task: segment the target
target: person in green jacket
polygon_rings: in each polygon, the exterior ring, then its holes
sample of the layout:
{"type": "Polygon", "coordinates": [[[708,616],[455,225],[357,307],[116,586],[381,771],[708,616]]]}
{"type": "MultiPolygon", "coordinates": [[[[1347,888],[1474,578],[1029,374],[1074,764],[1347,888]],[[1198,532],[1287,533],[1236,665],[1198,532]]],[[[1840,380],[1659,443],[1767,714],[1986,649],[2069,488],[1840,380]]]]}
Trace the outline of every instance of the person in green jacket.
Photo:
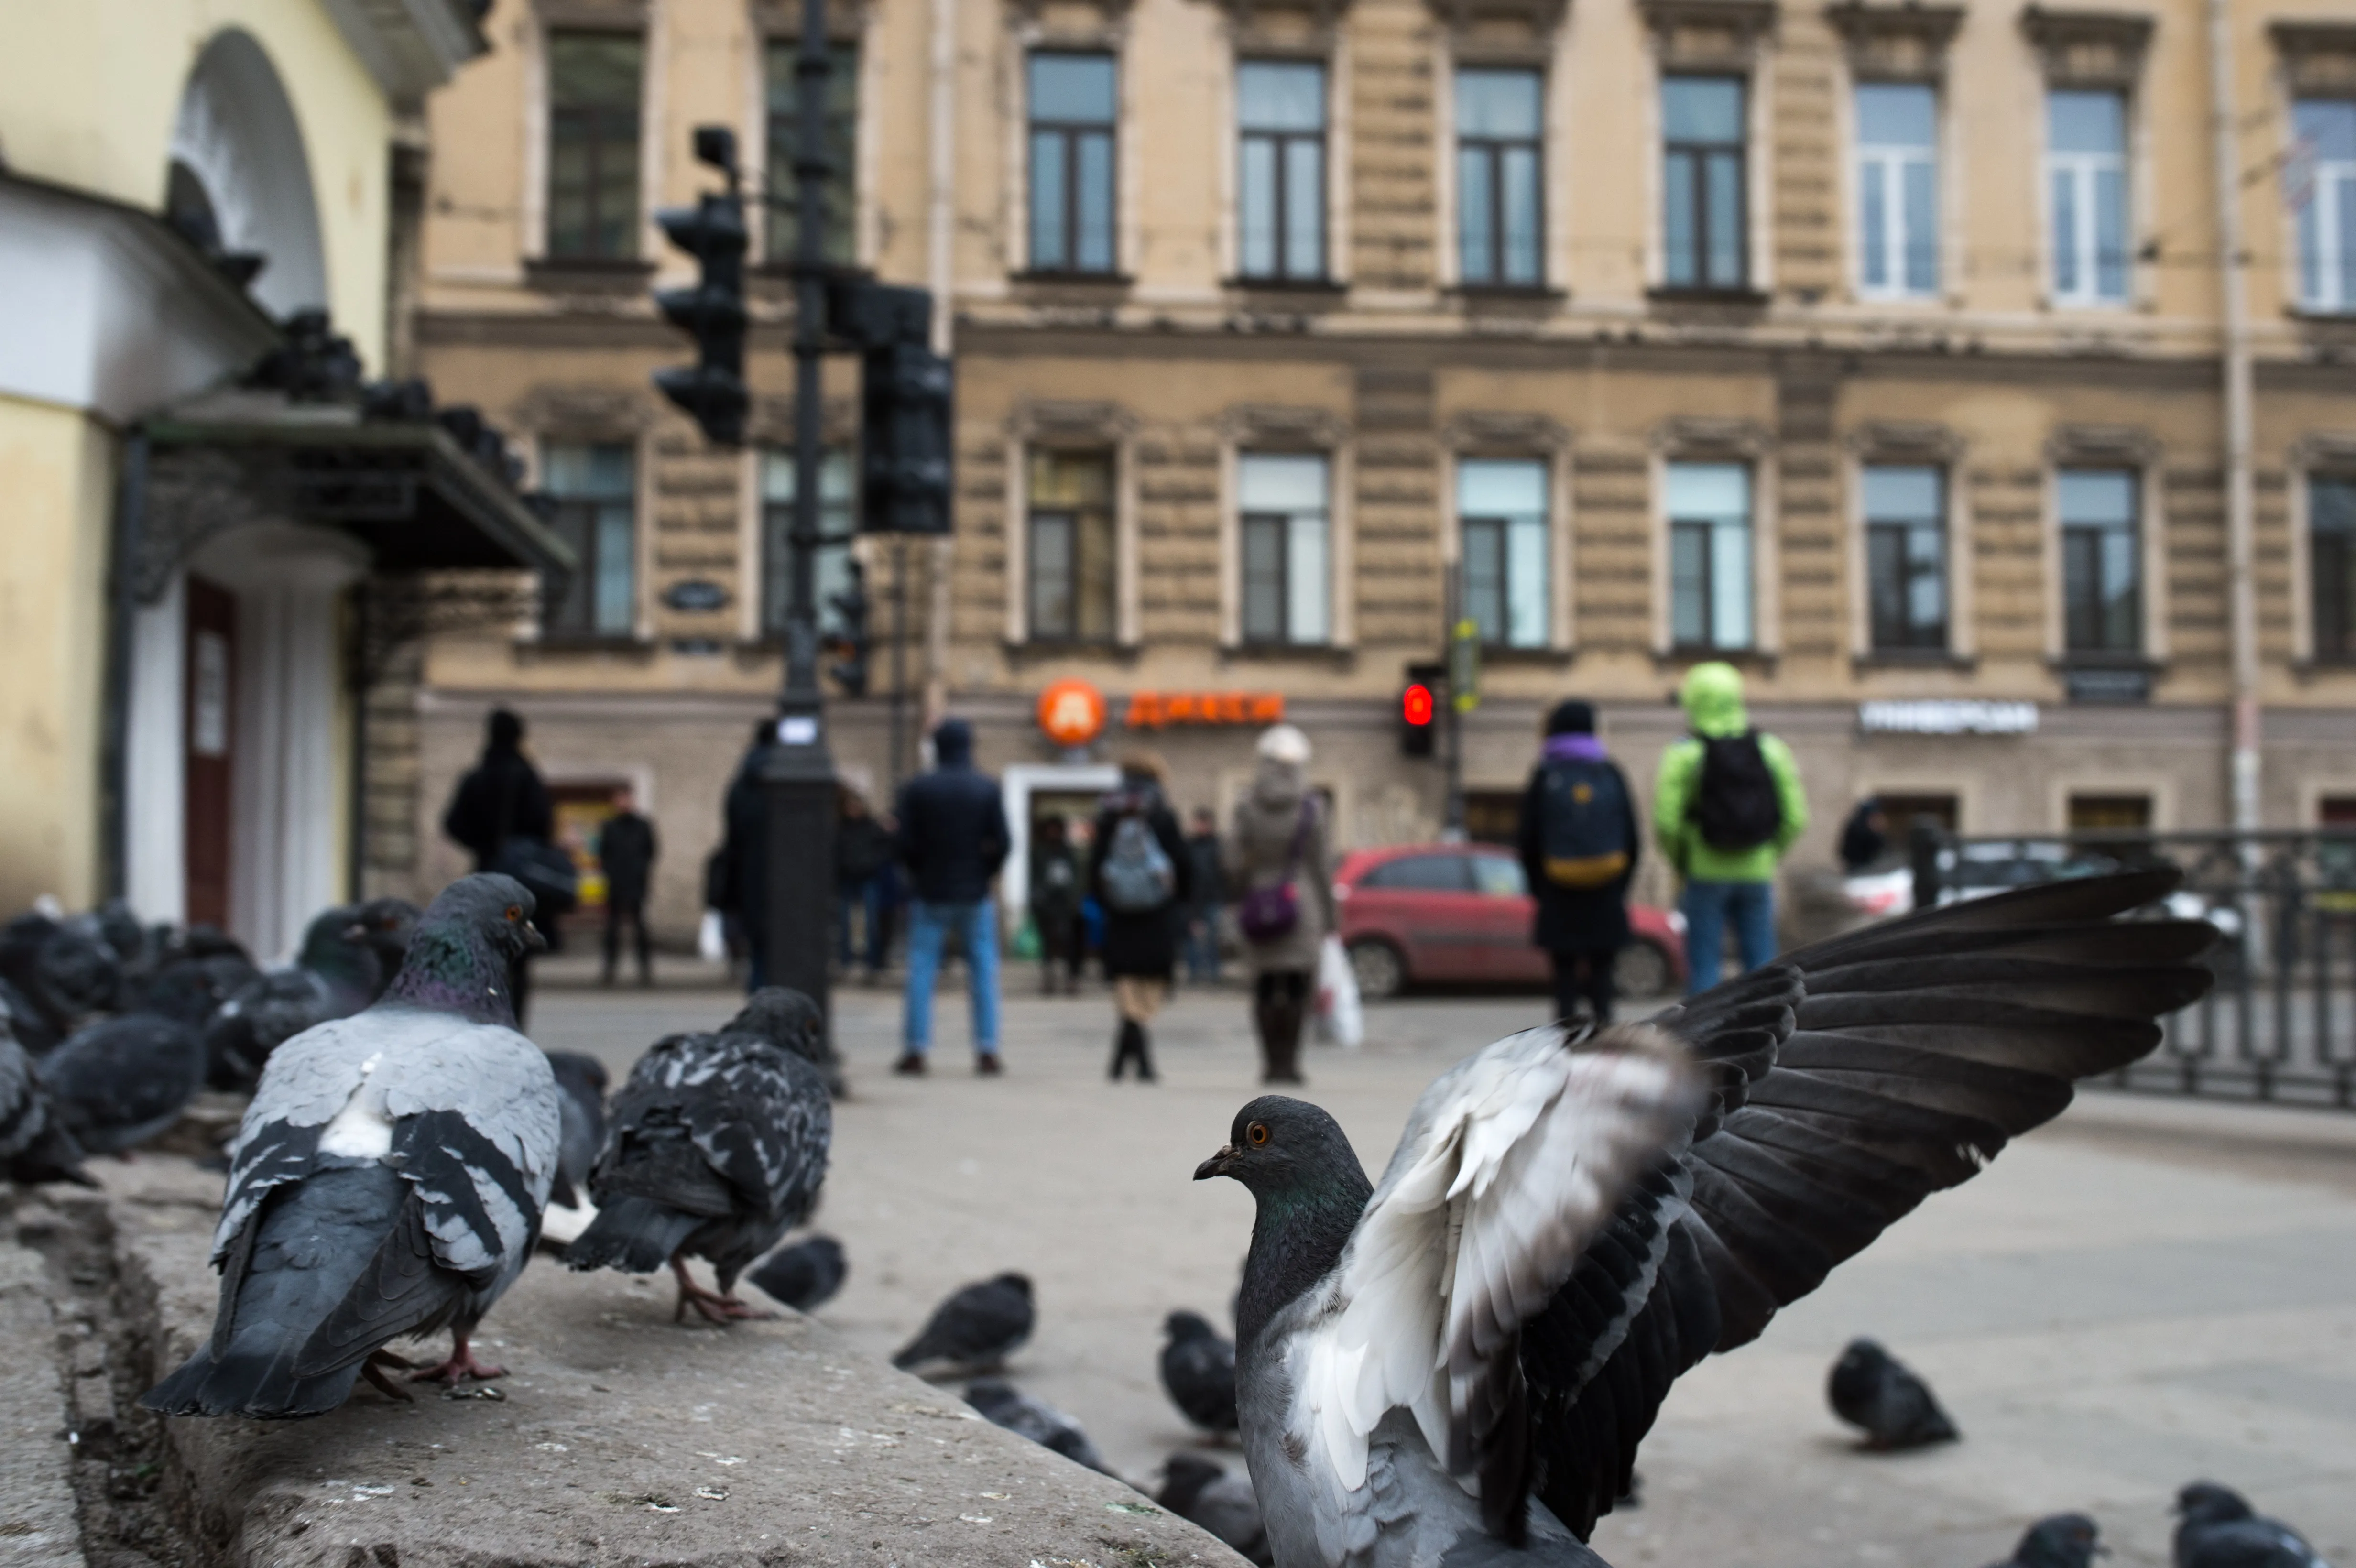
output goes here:
{"type": "Polygon", "coordinates": [[[1780,860],[1807,826],[1807,806],[1796,763],[1785,742],[1751,729],[1740,672],[1724,662],[1696,665],[1687,675],[1679,693],[1692,732],[1672,743],[1664,754],[1655,786],[1654,822],[1656,841],[1684,880],[1681,909],[1686,920],[1689,995],[1708,989],[1719,980],[1724,931],[1731,921],[1744,969],[1759,968],[1777,954],[1772,881],[1780,860]]]}

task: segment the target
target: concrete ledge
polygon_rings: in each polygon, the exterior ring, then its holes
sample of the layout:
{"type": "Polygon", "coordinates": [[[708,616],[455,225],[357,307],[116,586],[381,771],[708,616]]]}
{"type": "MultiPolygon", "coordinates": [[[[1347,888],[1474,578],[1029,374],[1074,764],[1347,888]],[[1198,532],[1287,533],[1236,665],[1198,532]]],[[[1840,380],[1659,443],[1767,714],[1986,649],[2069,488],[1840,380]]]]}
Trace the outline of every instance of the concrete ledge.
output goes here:
{"type": "Polygon", "coordinates": [[[46,1265],[39,1254],[10,1242],[0,1242],[0,1568],[78,1568],[84,1562],[71,1473],[71,1427],[57,1355],[59,1335],[52,1312],[46,1265]]]}
{"type": "MultiPolygon", "coordinates": [[[[957,1398],[852,1349],[824,1326],[797,1315],[722,1329],[673,1325],[669,1283],[570,1274],[540,1258],[486,1322],[481,1353],[510,1371],[491,1397],[449,1398],[423,1386],[414,1403],[396,1404],[363,1384],[343,1410],[315,1420],[278,1424],[177,1419],[165,1424],[164,1502],[198,1557],[209,1563],[322,1568],[605,1568],[973,1563],[1110,1568],[1241,1564],[1226,1546],[1129,1488],[978,1419],[957,1398]]],[[[145,1157],[105,1171],[120,1308],[150,1375],[169,1369],[209,1331],[218,1285],[205,1261],[221,1180],[181,1160],[145,1157]]]]}

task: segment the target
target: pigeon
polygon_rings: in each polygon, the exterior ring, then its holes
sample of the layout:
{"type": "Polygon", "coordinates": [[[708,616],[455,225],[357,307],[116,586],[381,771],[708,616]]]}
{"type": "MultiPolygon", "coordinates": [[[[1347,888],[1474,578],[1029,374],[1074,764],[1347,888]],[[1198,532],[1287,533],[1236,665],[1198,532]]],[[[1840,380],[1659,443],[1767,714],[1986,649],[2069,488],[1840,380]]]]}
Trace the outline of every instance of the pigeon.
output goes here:
{"type": "Polygon", "coordinates": [[[960,1287],[935,1309],[923,1330],[892,1358],[894,1366],[908,1371],[940,1361],[961,1372],[987,1371],[1001,1365],[1005,1358],[1030,1338],[1035,1320],[1032,1282],[1026,1275],[1012,1272],[960,1287]]]}
{"type": "Polygon", "coordinates": [[[1853,1339],[1831,1370],[1826,1389],[1829,1405],[1838,1419],[1866,1433],[1866,1446],[1876,1451],[1896,1451],[1957,1440],[1960,1435],[1925,1381],[1871,1339],[1853,1339]]]}
{"type": "Polygon", "coordinates": [[[2081,1513],[2064,1513],[2041,1518],[2029,1527],[2007,1560],[1988,1568],[2091,1568],[2095,1554],[2108,1551],[2099,1543],[2097,1524],[2092,1518],[2081,1513]]]}
{"type": "Polygon", "coordinates": [[[112,949],[92,931],[36,912],[22,914],[0,928],[0,978],[7,987],[0,996],[9,1008],[20,1043],[36,1054],[46,1052],[88,1016],[113,1007],[121,982],[121,965],[112,949]]]}
{"type": "Polygon", "coordinates": [[[2174,1568],[2329,1568],[2305,1538],[2280,1521],[2257,1515],[2244,1496],[2219,1483],[2203,1481],[2187,1485],[2177,1494],[2176,1509],[2180,1517],[2171,1544],[2174,1568]]]}
{"type": "Polygon", "coordinates": [[[561,1093],[560,1107],[562,1125],[562,1150],[558,1176],[550,1201],[575,1208],[604,1141],[605,1130],[605,1097],[609,1080],[604,1063],[593,1056],[574,1051],[549,1051],[548,1057],[561,1093]]]}
{"type": "Polygon", "coordinates": [[[99,1184],[81,1168],[82,1153],[53,1111],[37,1072],[37,1063],[0,1021],[0,1176],[25,1184],[64,1179],[93,1188],[99,1184]]]}
{"type": "Polygon", "coordinates": [[[377,995],[389,986],[401,966],[422,911],[406,899],[389,897],[364,901],[353,912],[352,925],[358,928],[358,939],[377,957],[380,972],[377,995]]]}
{"type": "Polygon", "coordinates": [[[123,1153],[170,1128],[204,1085],[207,1061],[200,1028],[217,1000],[207,975],[199,968],[183,965],[143,987],[139,1009],[86,1024],[38,1061],[37,1070],[60,1123],[86,1154],[123,1153]]]}
{"type": "Polygon", "coordinates": [[[1112,1472],[1074,1418],[1021,1392],[1003,1378],[985,1377],[971,1381],[964,1395],[967,1403],[988,1420],[1087,1467],[1110,1476],[1112,1472]]]}
{"type": "Polygon", "coordinates": [[[1269,1566],[1274,1561],[1258,1506],[1248,1477],[1230,1474],[1213,1460],[1193,1452],[1173,1453],[1166,1465],[1164,1485],[1154,1499],[1162,1507],[1205,1530],[1253,1563],[1269,1566]]]}
{"type": "Polygon", "coordinates": [[[2203,921],[2113,918],[2156,903],[2180,880],[2167,868],[2040,885],[1920,912],[1796,951],[1638,1024],[1547,1026],[1489,1045],[1440,1076],[1419,1099],[1379,1187],[1368,1181],[1341,1128],[1318,1107],[1273,1094],[1247,1104],[1197,1177],[1239,1179],[1258,1205],[1237,1323],[1240,1434],[1277,1563],[1286,1568],[1398,1568],[1440,1562],[1597,1568],[1585,1539],[1629,1484],[1639,1442],[1676,1378],[1712,1352],[1738,1348],[1930,1193],[1968,1180],[2014,1137],[2060,1114],[2078,1078],[2114,1071],[2158,1046],[2157,1018],[2203,995],[2215,930],[2203,921]]]}
{"type": "Polygon", "coordinates": [[[738,1274],[812,1211],[827,1170],[831,1138],[831,1102],[815,1058],[822,1048],[823,1019],[816,1002],[797,990],[766,987],[717,1032],[674,1035],[657,1043],[636,1065],[613,1104],[606,1139],[588,1183],[597,1215],[565,1252],[565,1264],[577,1271],[609,1266],[631,1273],[650,1273],[669,1264],[679,1285],[676,1321],[691,1307],[713,1323],[770,1316],[733,1295],[738,1274]],[[696,1285],[685,1263],[691,1253],[713,1264],[718,1292],[696,1285]]]}
{"type": "Polygon", "coordinates": [[[555,1082],[544,1053],[514,1029],[510,965],[543,942],[531,924],[532,895],[507,876],[475,874],[452,883],[420,919],[408,959],[381,1000],[353,1017],[325,1021],[285,1042],[270,1059],[231,1150],[231,1171],[211,1257],[223,1277],[210,1339],[142,1399],[145,1407],[172,1414],[305,1417],[337,1408],[361,1375],[388,1394],[405,1399],[384,1368],[410,1365],[383,1349],[391,1339],[450,1328],[452,1354],[412,1381],[500,1377],[471,1353],[471,1332],[527,1263],[559,1157],[561,1119],[555,1082]]]}
{"type": "Polygon", "coordinates": [[[1172,1311],[1163,1325],[1168,1339],[1159,1357],[1162,1383],[1174,1404],[1190,1422],[1215,1435],[1235,1433],[1237,1424],[1235,1376],[1236,1352],[1233,1343],[1218,1334],[1207,1319],[1189,1310],[1172,1311]]]}
{"type": "Polygon", "coordinates": [[[205,1032],[209,1081],[216,1089],[252,1090],[272,1052],[283,1042],[324,1021],[352,1016],[380,996],[380,965],[352,907],[337,905],[312,919],[294,965],[262,974],[237,991],[217,1011],[205,1032]]]}
{"type": "Polygon", "coordinates": [[[808,1314],[837,1294],[848,1274],[843,1245],[833,1237],[820,1234],[779,1249],[751,1270],[749,1277],[765,1294],[787,1306],[808,1314]]]}

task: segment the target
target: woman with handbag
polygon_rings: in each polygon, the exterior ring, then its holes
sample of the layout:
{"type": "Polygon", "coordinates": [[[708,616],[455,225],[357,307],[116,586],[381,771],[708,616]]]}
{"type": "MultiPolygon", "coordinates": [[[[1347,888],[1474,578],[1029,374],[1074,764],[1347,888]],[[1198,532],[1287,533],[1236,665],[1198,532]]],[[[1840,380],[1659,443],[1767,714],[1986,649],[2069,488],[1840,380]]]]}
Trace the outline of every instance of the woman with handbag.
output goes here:
{"type": "Polygon", "coordinates": [[[1262,734],[1258,742],[1258,771],[1250,790],[1236,807],[1225,855],[1226,885],[1237,895],[1247,962],[1253,978],[1253,1019],[1262,1054],[1264,1083],[1301,1084],[1299,1058],[1301,1031],[1314,997],[1314,977],[1323,939],[1335,925],[1326,821],[1305,780],[1312,750],[1306,735],[1291,725],[1277,725],[1262,734]]]}

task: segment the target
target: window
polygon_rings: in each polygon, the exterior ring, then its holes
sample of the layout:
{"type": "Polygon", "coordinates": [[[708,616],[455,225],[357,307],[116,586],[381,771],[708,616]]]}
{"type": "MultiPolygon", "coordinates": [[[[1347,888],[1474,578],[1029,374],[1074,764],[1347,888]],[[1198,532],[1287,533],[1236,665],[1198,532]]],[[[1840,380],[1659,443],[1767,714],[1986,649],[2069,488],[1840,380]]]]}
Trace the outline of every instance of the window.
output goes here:
{"type": "Polygon", "coordinates": [[[1861,293],[1877,297],[1919,297],[1935,294],[1939,285],[1935,91],[1924,84],[1866,83],[1857,87],[1858,219],[1860,241],[1859,279],[1861,293]]]}
{"type": "Polygon", "coordinates": [[[1663,169],[1665,282],[1671,289],[1740,289],[1748,285],[1745,176],[1745,82],[1738,77],[1667,76],[1663,80],[1664,165],[1663,169]]]}
{"type": "Polygon", "coordinates": [[[1241,517],[1242,635],[1246,643],[1310,645],[1325,643],[1329,635],[1329,478],[1327,460],[1323,456],[1246,453],[1239,461],[1239,496],[1241,517]]]}
{"type": "Polygon", "coordinates": [[[1033,451],[1028,459],[1028,630],[1031,639],[1108,643],[1116,640],[1117,563],[1112,454],[1106,452],[1033,451]]]}
{"type": "MultiPolygon", "coordinates": [[[[834,535],[834,542],[820,542],[816,558],[814,592],[821,637],[834,636],[841,630],[840,612],[830,601],[850,588],[851,558],[849,537],[857,524],[857,473],[852,453],[844,447],[829,447],[820,453],[819,528],[822,539],[834,535]]],[[[784,636],[791,601],[793,558],[791,537],[794,522],[797,475],[794,453],[789,450],[773,450],[762,453],[762,630],[766,636],[784,636]]]]}
{"type": "Polygon", "coordinates": [[[637,35],[558,31],[548,37],[550,132],[547,251],[551,257],[594,260],[630,259],[637,255],[639,221],[639,106],[642,41],[637,35]]]}
{"type": "Polygon", "coordinates": [[[553,529],[575,553],[577,568],[562,581],[552,580],[544,595],[544,628],[551,632],[587,636],[628,637],[636,631],[635,453],[625,443],[551,444],[543,453],[543,490],[555,501],[553,529]]]}
{"type": "Polygon", "coordinates": [[[1943,472],[1935,466],[1869,466],[1863,471],[1862,483],[1868,566],[1870,636],[1874,650],[1944,649],[1948,633],[1943,472]]]}
{"type": "Polygon", "coordinates": [[[1952,834],[1959,831],[1960,814],[1958,797],[1951,794],[1936,794],[1877,792],[1875,796],[1881,808],[1893,846],[1903,848],[1915,820],[1926,818],[1941,832],[1952,834]]]}
{"type": "Polygon", "coordinates": [[[1316,281],[1325,278],[1325,67],[1314,62],[1244,61],[1237,68],[1239,162],[1239,259],[1241,274],[1257,280],[1316,281]]]}
{"type": "Polygon", "coordinates": [[[2308,310],[2332,313],[2356,312],[2356,100],[2305,100],[2293,106],[2297,143],[2293,178],[2286,195],[2297,215],[2301,302],[2308,310]]]}
{"type": "Polygon", "coordinates": [[[2123,93],[2109,91],[2054,90],[2049,91],[2048,167],[2053,253],[2053,290],[2058,303],[2072,304],[2116,304],[2127,298],[2128,225],[2126,159],[2126,101],[2123,93]]]}
{"type": "Polygon", "coordinates": [[[2356,660],[2356,479],[2318,477],[2309,482],[2309,502],[2314,656],[2319,660],[2356,660]]]}
{"type": "Polygon", "coordinates": [[[1460,69],[1455,77],[1460,281],[1469,286],[1537,286],[1542,281],[1542,76],[1537,69],[1460,69]]]}
{"type": "Polygon", "coordinates": [[[2140,647],[2139,539],[2136,474],[2124,470],[2064,470],[2056,477],[2061,527],[2066,649],[2073,653],[2133,653],[2140,647]]]}
{"type": "Polygon", "coordinates": [[[1471,892],[1474,890],[1467,856],[1451,853],[1406,856],[1381,863],[1368,870],[1361,880],[1361,887],[1386,891],[1471,892]]]}
{"type": "Polygon", "coordinates": [[[1027,65],[1029,126],[1029,265],[1039,272],[1110,273],[1114,268],[1116,80],[1115,61],[1107,54],[1039,53],[1030,55],[1027,65]]]}
{"type": "Polygon", "coordinates": [[[1666,478],[1666,508],[1670,530],[1672,641],[1679,647],[1700,649],[1744,649],[1752,645],[1751,474],[1741,464],[1684,463],[1669,464],[1666,478]]]}
{"type": "Polygon", "coordinates": [[[1458,507],[1462,529],[1462,578],[1464,614],[1479,625],[1482,643],[1494,646],[1540,647],[1547,641],[1548,603],[1547,464],[1537,460],[1466,459],[1458,464],[1458,507]]]}
{"type": "MultiPolygon", "coordinates": [[[[792,41],[772,39],[766,48],[766,185],[772,201],[766,208],[763,255],[775,263],[793,260],[798,236],[798,182],[793,165],[799,136],[798,47],[792,41]]],[[[827,89],[825,145],[831,166],[825,184],[824,259],[830,263],[847,266],[855,261],[856,180],[856,137],[859,56],[854,44],[832,43],[827,51],[831,66],[827,89]]]]}
{"type": "Polygon", "coordinates": [[[1530,895],[1524,868],[1517,859],[1497,855],[1474,855],[1466,857],[1478,891],[1485,896],[1523,900],[1530,895]]]}

